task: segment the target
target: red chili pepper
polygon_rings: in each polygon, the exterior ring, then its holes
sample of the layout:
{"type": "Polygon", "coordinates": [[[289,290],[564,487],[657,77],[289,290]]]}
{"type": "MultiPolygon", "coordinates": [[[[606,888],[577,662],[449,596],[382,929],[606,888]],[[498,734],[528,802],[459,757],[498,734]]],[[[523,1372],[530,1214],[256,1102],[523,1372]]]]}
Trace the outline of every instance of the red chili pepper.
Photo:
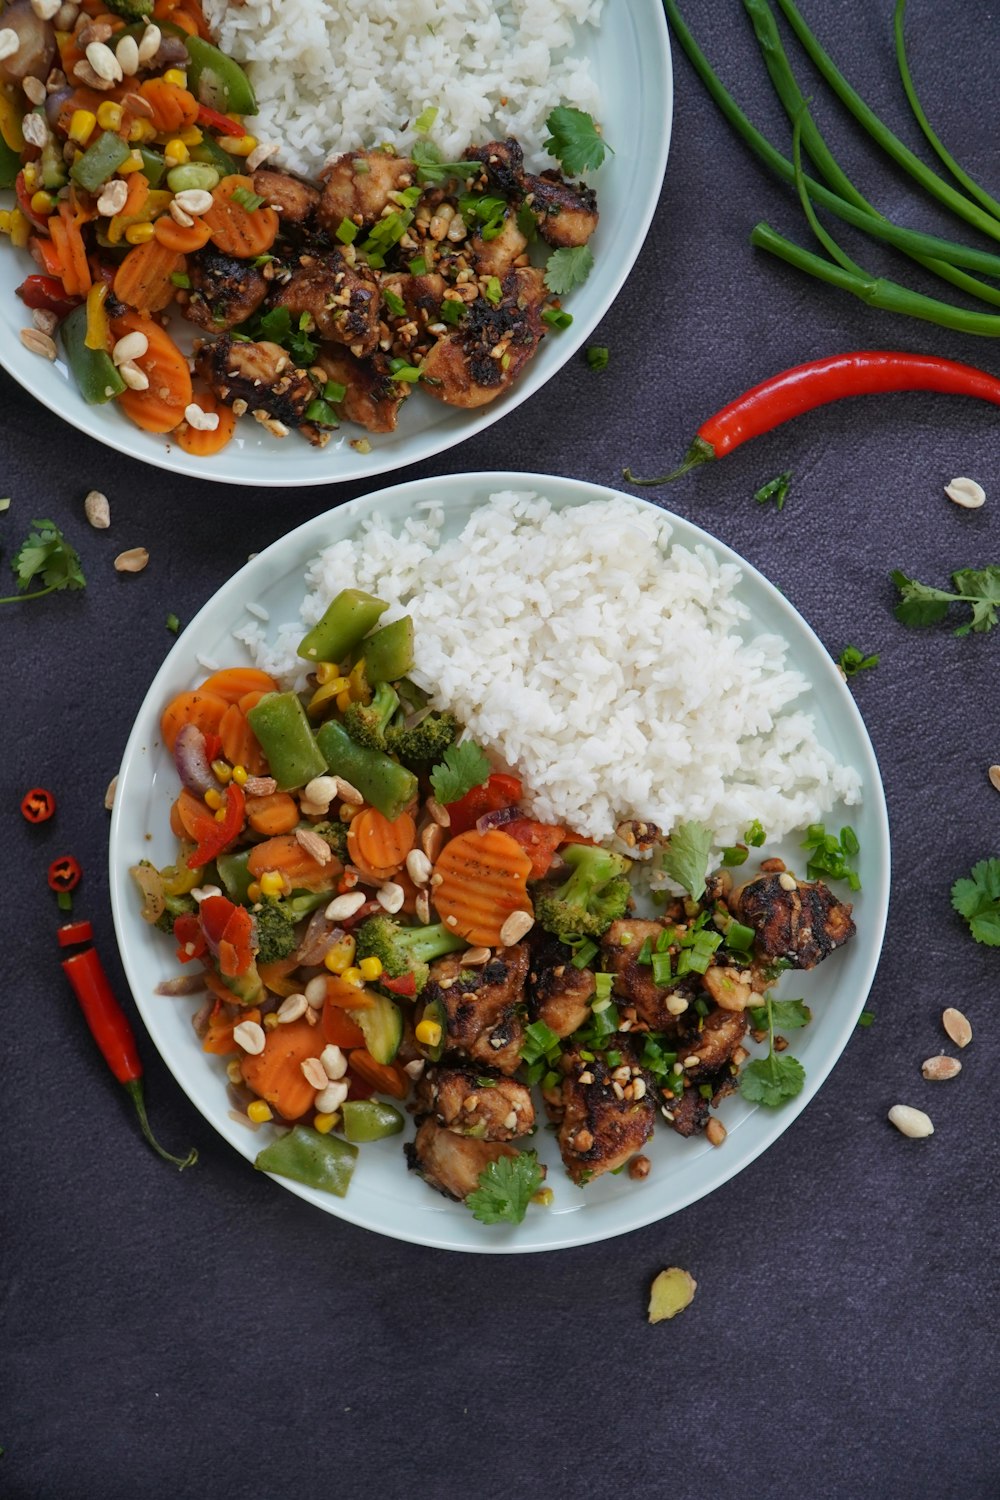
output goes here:
{"type": "Polygon", "coordinates": [[[226,789],[226,804],[224,820],[220,821],[209,815],[197,828],[198,845],[186,861],[189,869],[197,869],[207,864],[223,851],[242,829],[245,810],[245,797],[242,788],[231,782],[226,789]]]}
{"type": "Polygon", "coordinates": [[[199,125],[227,136],[232,136],[242,129],[233,120],[205,105],[199,105],[197,119],[199,125]]]}
{"type": "Polygon", "coordinates": [[[70,892],[76,888],[82,877],[82,869],[75,857],[67,854],[58,858],[51,863],[48,870],[47,879],[49,887],[54,891],[58,893],[70,892]]]}
{"type": "Polygon", "coordinates": [[[31,207],[31,196],[28,192],[24,182],[24,175],[22,171],[17,174],[15,185],[15,192],[18,206],[35,229],[47,234],[47,219],[36,214],[31,207]]]}
{"type": "Polygon", "coordinates": [[[395,978],[389,977],[384,974],[379,977],[378,984],[385,989],[406,998],[414,998],[416,994],[416,983],[414,974],[410,972],[395,978]]]}
{"type": "Polygon", "coordinates": [[[922,354],[873,350],[838,355],[791,368],[750,389],[703,423],[681,466],[672,472],[654,479],[636,479],[629,469],[623,471],[628,482],[644,487],[672,481],[699,464],[724,456],[745,442],[772,429],[794,417],[848,396],[928,390],[940,393],[971,396],[1000,406],[1000,379],[969,365],[922,354]]]}
{"type": "Polygon", "coordinates": [[[516,806],[521,801],[522,787],[519,778],[503,773],[492,773],[482,785],[473,788],[460,799],[447,805],[450,818],[450,831],[453,835],[473,828],[479,817],[506,807],[516,806]]]}
{"type": "Polygon", "coordinates": [[[20,806],[21,813],[26,820],[34,824],[38,824],[49,820],[54,814],[56,810],[56,801],[54,795],[45,788],[36,787],[29,790],[22,799],[20,806]]]}
{"type": "Polygon", "coordinates": [[[178,945],[176,956],[181,963],[186,963],[202,956],[207,950],[207,943],[198,917],[193,914],[182,914],[175,918],[173,926],[173,935],[178,945]]]}
{"type": "Polygon", "coordinates": [[[53,276],[32,274],[16,289],[16,293],[28,308],[49,311],[61,320],[80,304],[81,299],[67,296],[62,283],[53,276]]]}
{"type": "Polygon", "coordinates": [[[68,947],[80,945],[91,941],[93,937],[92,924],[86,920],[64,923],[58,930],[57,935],[59,947],[68,947]]]}
{"type": "Polygon", "coordinates": [[[72,987],[90,1030],[106,1062],[133,1102],[143,1135],[151,1147],[162,1157],[182,1169],[197,1162],[197,1152],[193,1149],[184,1160],[167,1153],[155,1139],[149,1126],[141,1081],[142,1066],[130,1024],[115,996],[95,948],[89,948],[62,961],[62,967],[72,987]]]}

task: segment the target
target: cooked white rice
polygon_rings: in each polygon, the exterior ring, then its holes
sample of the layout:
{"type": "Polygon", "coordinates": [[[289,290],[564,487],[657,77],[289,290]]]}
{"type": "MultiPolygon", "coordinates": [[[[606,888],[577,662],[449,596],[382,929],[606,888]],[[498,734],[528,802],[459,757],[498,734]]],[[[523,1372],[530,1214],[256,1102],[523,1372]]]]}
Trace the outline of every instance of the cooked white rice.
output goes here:
{"type": "Polygon", "coordinates": [[[391,603],[383,623],[409,612],[415,624],[415,680],[431,694],[434,706],[453,710],[474,738],[522,775],[533,814],[604,841],[623,817],[650,820],[666,831],[681,819],[696,819],[714,829],[718,844],[733,843],[756,817],[774,840],[823,817],[839,799],[850,805],[860,800],[860,777],[819,743],[812,714],[789,706],[810,687],[804,676],[786,666],[787,642],[777,635],[757,633],[738,595],[740,569],[720,562],[710,548],[671,545],[671,526],[659,512],[621,500],[590,502],[557,512],[539,495],[504,492],[476,511],[458,538],[441,542],[441,508],[431,503],[394,533],[377,515],[367,521],[359,538],[332,544],[308,567],[300,621],[281,627],[272,645],[258,623],[237,631],[260,666],[293,685],[304,681],[295,646],[341,588],[360,587],[391,603]]]}
{"type": "Polygon", "coordinates": [[[416,140],[413,123],[427,107],[439,110],[430,136],[449,159],[456,159],[469,144],[512,133],[521,141],[531,166],[552,165],[541,150],[545,120],[555,104],[568,103],[600,117],[599,100],[589,63],[578,51],[581,37],[596,25],[603,0],[239,0],[205,0],[205,15],[221,48],[249,68],[259,102],[258,133],[262,139],[281,142],[285,150],[275,160],[307,175],[314,175],[329,155],[390,142],[403,152],[416,140]]]}

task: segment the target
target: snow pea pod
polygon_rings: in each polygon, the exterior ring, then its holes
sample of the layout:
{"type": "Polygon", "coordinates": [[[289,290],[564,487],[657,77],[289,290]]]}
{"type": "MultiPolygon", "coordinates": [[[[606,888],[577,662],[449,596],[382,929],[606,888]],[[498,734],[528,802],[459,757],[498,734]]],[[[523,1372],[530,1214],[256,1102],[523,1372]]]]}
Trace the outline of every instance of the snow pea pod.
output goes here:
{"type": "Polygon", "coordinates": [[[258,107],[252,84],[241,67],[217,48],[199,36],[190,35],[184,38],[191,61],[187,71],[188,87],[202,104],[225,113],[235,113],[241,115],[256,115],[258,107]]]}
{"type": "Polygon", "coordinates": [[[91,349],[86,346],[87,318],[86,304],[73,309],[60,325],[60,333],[66,353],[68,363],[84,399],[88,404],[102,404],[124,392],[127,386],[106,351],[99,349],[91,349]]]}
{"type": "Polygon", "coordinates": [[[254,1164],[257,1169],[285,1177],[305,1185],[342,1197],[346,1196],[357,1156],[357,1147],[332,1135],[325,1136],[308,1126],[296,1125],[285,1135],[273,1141],[257,1155],[254,1164]]]}
{"type": "Polygon", "coordinates": [[[414,634],[412,617],[407,615],[381,628],[363,642],[365,678],[373,685],[383,682],[394,682],[405,676],[414,666],[414,634]]]}
{"type": "Polygon", "coordinates": [[[321,618],[303,638],[297,649],[297,654],[308,661],[340,663],[358,646],[387,607],[386,603],[360,590],[345,589],[335,596],[321,618]]]}
{"type": "Polygon", "coordinates": [[[318,731],[315,741],[324,759],[324,769],[348,782],[359,791],[366,801],[391,821],[395,820],[416,797],[418,789],[417,776],[384,753],[364,747],[354,741],[340,722],[331,719],[318,731]]]}
{"type": "Polygon", "coordinates": [[[247,719],[267,759],[270,773],[276,781],[278,790],[285,791],[301,787],[327,770],[326,761],[313,736],[300,700],[293,692],[267,693],[247,714],[247,719]]]}
{"type": "Polygon", "coordinates": [[[382,1101],[371,1099],[347,1101],[341,1106],[345,1138],[352,1142],[369,1142],[397,1134],[403,1129],[404,1118],[398,1109],[382,1101]]]}

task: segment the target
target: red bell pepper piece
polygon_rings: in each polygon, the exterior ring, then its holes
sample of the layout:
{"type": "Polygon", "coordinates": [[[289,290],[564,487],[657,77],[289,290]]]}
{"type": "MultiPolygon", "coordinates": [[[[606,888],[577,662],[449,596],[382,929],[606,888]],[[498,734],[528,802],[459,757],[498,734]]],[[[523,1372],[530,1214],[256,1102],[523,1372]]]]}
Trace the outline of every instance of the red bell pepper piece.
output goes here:
{"type": "Polygon", "coordinates": [[[198,125],[226,136],[231,136],[242,133],[242,128],[231,119],[209,107],[199,104],[197,120],[198,125]]]}
{"type": "Polygon", "coordinates": [[[241,787],[231,782],[226,789],[226,800],[225,817],[221,822],[206,811],[205,819],[197,825],[198,845],[186,861],[189,869],[198,869],[209,863],[229,845],[242,829],[245,811],[245,796],[241,787]]]}
{"type": "Polygon", "coordinates": [[[62,282],[54,276],[37,274],[32,274],[16,289],[16,293],[28,308],[52,312],[60,320],[80,304],[81,299],[67,296],[64,290],[62,282]]]}
{"type": "Polygon", "coordinates": [[[200,903],[199,913],[202,929],[208,940],[217,948],[219,968],[223,976],[233,977],[246,973],[253,963],[253,921],[249,912],[220,895],[208,897],[200,903]]]}
{"type": "Polygon", "coordinates": [[[520,802],[522,795],[521,781],[516,777],[505,773],[492,773],[482,785],[473,788],[460,799],[447,805],[450,818],[450,831],[453,835],[467,831],[475,826],[478,819],[488,813],[515,806],[520,802]]]}
{"type": "Polygon", "coordinates": [[[182,963],[186,963],[204,955],[207,950],[207,943],[198,918],[195,914],[183,914],[174,919],[173,934],[178,945],[177,958],[182,963]]]}
{"type": "Polygon", "coordinates": [[[406,998],[416,998],[416,982],[414,974],[410,972],[395,978],[383,974],[379,978],[378,983],[382,988],[406,998]]]}
{"type": "Polygon", "coordinates": [[[531,859],[532,864],[528,879],[536,880],[544,877],[548,872],[557,848],[566,841],[566,830],[559,825],[550,825],[524,818],[503,825],[502,831],[519,843],[531,859]]]}

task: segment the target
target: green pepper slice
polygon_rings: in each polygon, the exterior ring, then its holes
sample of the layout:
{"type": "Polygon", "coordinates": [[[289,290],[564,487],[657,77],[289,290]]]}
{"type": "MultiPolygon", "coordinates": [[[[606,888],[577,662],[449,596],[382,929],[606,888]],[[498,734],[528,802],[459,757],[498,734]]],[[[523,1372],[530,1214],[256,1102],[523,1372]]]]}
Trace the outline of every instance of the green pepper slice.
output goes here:
{"type": "Polygon", "coordinates": [[[414,666],[414,631],[412,617],[407,615],[381,628],[363,642],[366,680],[373,685],[383,682],[394,682],[405,676],[414,666]]]}
{"type": "Polygon", "coordinates": [[[71,168],[70,174],[75,182],[87,192],[96,194],[131,155],[131,147],[116,134],[107,130],[91,145],[71,168]]]}
{"type": "Polygon", "coordinates": [[[323,1135],[308,1126],[295,1125],[289,1133],[273,1141],[258,1154],[254,1163],[256,1169],[275,1174],[340,1197],[346,1196],[357,1156],[357,1147],[332,1135],[323,1135]]]}
{"type": "Polygon", "coordinates": [[[191,62],[187,71],[188,87],[202,104],[223,113],[235,113],[241,115],[256,115],[258,107],[252,84],[241,67],[212,44],[197,36],[186,36],[186,44],[191,62]]]}
{"type": "Polygon", "coordinates": [[[210,133],[206,131],[201,142],[190,148],[190,157],[192,161],[208,164],[217,169],[221,177],[243,173],[244,168],[220,147],[215,139],[210,133]]]}
{"type": "Polygon", "coordinates": [[[127,386],[106,351],[89,349],[85,343],[87,324],[86,305],[74,309],[62,322],[60,332],[68,363],[84,399],[89,404],[103,404],[124,392],[127,386]]]}
{"type": "Polygon", "coordinates": [[[405,1119],[398,1109],[380,1100],[362,1100],[346,1101],[341,1107],[343,1119],[343,1131],[348,1141],[361,1143],[382,1139],[402,1131],[405,1119]]]}
{"type": "Polygon", "coordinates": [[[267,759],[270,773],[276,781],[278,790],[285,791],[301,787],[317,776],[324,774],[328,767],[313,735],[300,701],[294,692],[267,693],[246,715],[267,759]]]}
{"type": "Polygon", "coordinates": [[[248,888],[253,878],[248,871],[248,862],[251,850],[247,849],[234,854],[220,854],[215,861],[219,878],[229,899],[235,903],[242,905],[249,904],[248,888]]]}
{"type": "Polygon", "coordinates": [[[354,650],[373,627],[388,605],[363,591],[347,588],[335,596],[321,618],[303,638],[298,645],[297,654],[308,661],[340,663],[354,650]]]}
{"type": "Polygon", "coordinates": [[[340,722],[331,719],[318,731],[315,741],[324,759],[324,769],[346,780],[361,793],[365,800],[391,821],[395,820],[413,800],[418,790],[417,776],[384,753],[361,746],[354,741],[340,722]]]}
{"type": "Polygon", "coordinates": [[[155,189],[160,186],[166,171],[166,163],[163,155],[141,144],[137,146],[143,163],[142,170],[148,181],[151,189],[155,189]]]}

